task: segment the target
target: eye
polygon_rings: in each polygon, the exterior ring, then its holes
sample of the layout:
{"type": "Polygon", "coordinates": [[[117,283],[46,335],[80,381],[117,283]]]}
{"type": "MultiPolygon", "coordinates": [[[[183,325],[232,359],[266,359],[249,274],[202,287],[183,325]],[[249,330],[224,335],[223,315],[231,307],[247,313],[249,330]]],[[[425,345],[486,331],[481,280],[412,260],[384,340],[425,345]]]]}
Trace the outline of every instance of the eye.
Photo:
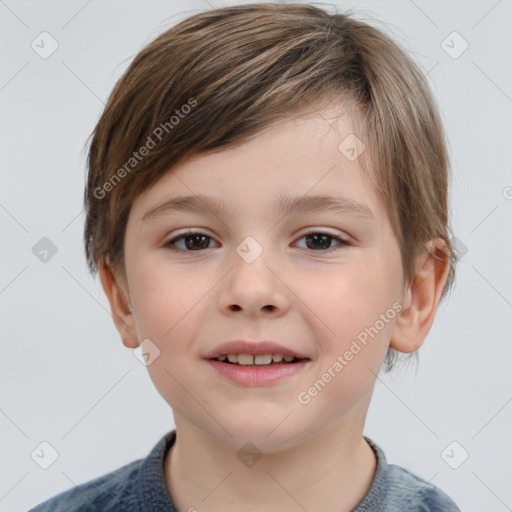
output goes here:
{"type": "Polygon", "coordinates": [[[326,233],[320,232],[310,232],[301,237],[300,240],[305,238],[306,244],[306,248],[317,250],[317,252],[331,249],[331,245],[332,241],[338,242],[336,247],[344,246],[348,246],[351,244],[340,237],[326,233]]]}
{"type": "MultiPolygon", "coordinates": [[[[211,248],[210,243],[214,239],[202,232],[194,231],[190,231],[177,236],[165,243],[165,247],[169,247],[172,251],[182,251],[187,252],[198,251],[211,248]],[[177,244],[182,244],[181,246],[177,244]]],[[[312,249],[317,252],[331,249],[336,250],[336,247],[345,246],[350,246],[349,242],[337,236],[322,232],[311,232],[302,236],[299,240],[305,239],[306,243],[306,249],[312,249]],[[337,243],[333,248],[331,245],[333,241],[337,243]]]]}
{"type": "Polygon", "coordinates": [[[165,246],[175,251],[185,251],[187,252],[210,248],[210,243],[213,239],[207,235],[203,233],[190,231],[182,234],[168,241],[165,246]],[[180,247],[176,248],[178,242],[184,242],[184,248],[180,247]]]}

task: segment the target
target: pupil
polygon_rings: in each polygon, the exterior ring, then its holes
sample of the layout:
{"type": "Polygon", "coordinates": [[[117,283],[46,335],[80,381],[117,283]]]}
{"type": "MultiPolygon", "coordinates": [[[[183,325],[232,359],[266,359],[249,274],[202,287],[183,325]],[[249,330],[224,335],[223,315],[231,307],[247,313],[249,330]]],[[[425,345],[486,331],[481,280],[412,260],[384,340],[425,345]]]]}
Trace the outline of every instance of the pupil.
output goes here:
{"type": "Polygon", "coordinates": [[[202,238],[202,242],[199,242],[200,248],[204,248],[202,249],[208,248],[209,243],[207,242],[208,237],[199,234],[197,235],[188,235],[185,240],[186,241],[186,245],[189,250],[194,250],[195,248],[195,242],[202,238]],[[191,244],[189,242],[192,240],[191,244]]]}
{"type": "MultiPolygon", "coordinates": [[[[330,244],[330,236],[325,234],[317,233],[319,234],[314,234],[306,236],[306,240],[310,240],[313,239],[315,243],[321,242],[322,244],[321,248],[329,248],[330,244]]],[[[319,246],[320,245],[316,245],[312,248],[318,248],[319,246]]]]}

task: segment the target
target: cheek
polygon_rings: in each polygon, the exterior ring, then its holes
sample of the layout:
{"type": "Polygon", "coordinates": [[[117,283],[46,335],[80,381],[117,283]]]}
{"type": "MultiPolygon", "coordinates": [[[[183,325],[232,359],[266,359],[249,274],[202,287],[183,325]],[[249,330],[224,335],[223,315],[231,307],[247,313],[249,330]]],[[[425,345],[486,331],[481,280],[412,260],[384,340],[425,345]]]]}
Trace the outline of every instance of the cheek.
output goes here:
{"type": "Polygon", "coordinates": [[[323,333],[318,340],[322,352],[321,373],[331,371],[324,379],[343,383],[337,392],[347,396],[357,396],[357,389],[364,387],[376,377],[371,372],[377,373],[385,356],[392,330],[398,314],[396,310],[399,286],[394,274],[395,268],[383,257],[376,254],[371,258],[360,259],[356,264],[341,266],[323,278],[297,280],[301,285],[299,293],[307,297],[306,304],[316,314],[310,316],[312,333],[323,333]]]}
{"type": "Polygon", "coordinates": [[[136,303],[136,320],[141,335],[150,338],[154,338],[156,342],[165,346],[173,344],[173,340],[179,336],[182,340],[183,332],[188,332],[193,335],[194,327],[197,323],[196,313],[201,310],[201,304],[209,300],[207,284],[204,279],[198,279],[197,273],[173,271],[171,275],[163,266],[149,265],[145,267],[141,266],[132,274],[133,278],[131,284],[132,294],[136,303]]]}
{"type": "Polygon", "coordinates": [[[159,349],[159,356],[147,367],[151,380],[164,400],[178,410],[195,406],[191,403],[188,394],[183,393],[183,389],[188,387],[187,382],[193,371],[193,363],[191,359],[191,347],[202,324],[201,319],[204,315],[204,305],[209,299],[207,284],[188,273],[173,271],[172,275],[166,275],[165,266],[149,265],[143,269],[139,267],[139,272],[133,274],[133,293],[137,300],[136,317],[137,327],[141,339],[147,338],[153,341],[159,349]]]}
{"type": "Polygon", "coordinates": [[[295,280],[294,291],[298,296],[324,324],[325,331],[336,337],[345,339],[356,335],[358,331],[372,324],[379,319],[379,315],[387,310],[398,297],[398,289],[393,280],[393,273],[381,258],[376,257],[372,259],[366,258],[353,264],[332,266],[332,270],[317,274],[307,273],[295,280]]]}

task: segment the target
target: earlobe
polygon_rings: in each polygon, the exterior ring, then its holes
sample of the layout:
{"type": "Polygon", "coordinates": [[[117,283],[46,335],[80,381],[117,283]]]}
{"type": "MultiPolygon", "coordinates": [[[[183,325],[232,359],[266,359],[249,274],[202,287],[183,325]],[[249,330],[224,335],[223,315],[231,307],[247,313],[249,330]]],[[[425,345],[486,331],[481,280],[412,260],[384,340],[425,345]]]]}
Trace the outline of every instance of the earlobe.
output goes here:
{"type": "Polygon", "coordinates": [[[121,286],[117,283],[110,265],[105,259],[101,259],[98,264],[99,273],[102,286],[110,304],[111,313],[115,326],[121,337],[123,344],[129,348],[136,348],[139,344],[134,317],[131,306],[126,298],[126,295],[121,286]]]}
{"type": "Polygon", "coordinates": [[[406,353],[413,352],[419,349],[423,343],[433,323],[442,292],[447,280],[450,266],[450,260],[445,243],[441,238],[428,243],[424,251],[418,256],[416,264],[416,273],[414,281],[406,293],[402,302],[403,307],[394,327],[390,343],[390,347],[398,351],[406,353]]]}

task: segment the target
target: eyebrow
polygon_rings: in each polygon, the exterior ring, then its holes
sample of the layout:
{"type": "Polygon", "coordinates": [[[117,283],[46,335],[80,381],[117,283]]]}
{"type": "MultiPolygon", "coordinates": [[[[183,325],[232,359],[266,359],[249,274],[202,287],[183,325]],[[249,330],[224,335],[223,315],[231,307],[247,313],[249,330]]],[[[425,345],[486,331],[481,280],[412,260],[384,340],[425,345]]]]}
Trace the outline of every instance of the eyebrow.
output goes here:
{"type": "MultiPolygon", "coordinates": [[[[339,196],[317,195],[313,196],[309,195],[297,196],[281,195],[278,204],[277,213],[283,215],[294,213],[320,211],[354,216],[372,220],[376,218],[370,208],[350,198],[339,196]]],[[[156,205],[143,215],[142,221],[154,219],[166,214],[180,212],[214,213],[220,215],[229,213],[229,206],[216,197],[200,194],[195,194],[165,199],[156,205]]]]}

